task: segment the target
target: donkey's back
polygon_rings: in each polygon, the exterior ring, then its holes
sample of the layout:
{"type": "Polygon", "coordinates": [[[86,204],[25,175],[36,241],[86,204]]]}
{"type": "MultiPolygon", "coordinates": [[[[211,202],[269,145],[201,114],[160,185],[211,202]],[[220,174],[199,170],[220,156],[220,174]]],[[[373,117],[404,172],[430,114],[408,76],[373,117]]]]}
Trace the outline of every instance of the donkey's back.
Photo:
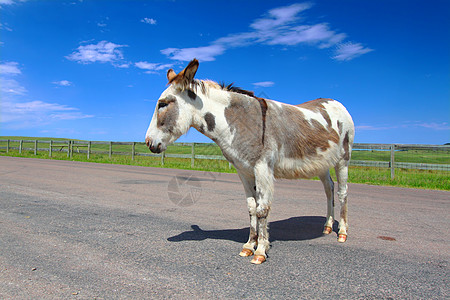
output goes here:
{"type": "Polygon", "coordinates": [[[347,163],[350,159],[354,133],[354,125],[350,115],[342,104],[334,100],[321,98],[295,106],[268,100],[269,107],[268,112],[268,134],[271,138],[271,148],[277,152],[274,172],[276,177],[285,178],[307,178],[320,175],[341,162],[347,163]]]}

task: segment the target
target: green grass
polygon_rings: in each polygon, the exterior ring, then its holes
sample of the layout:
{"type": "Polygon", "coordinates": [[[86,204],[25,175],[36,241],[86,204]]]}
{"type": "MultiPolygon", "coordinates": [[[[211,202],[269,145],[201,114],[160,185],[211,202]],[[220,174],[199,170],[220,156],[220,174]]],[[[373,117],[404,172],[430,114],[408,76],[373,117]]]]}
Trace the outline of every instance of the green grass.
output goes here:
{"type": "MultiPolygon", "coordinates": [[[[394,186],[411,188],[415,188],[439,190],[450,190],[450,179],[449,181],[450,172],[446,171],[425,170],[405,169],[395,168],[395,177],[392,181],[390,173],[390,169],[386,168],[366,167],[359,167],[353,166],[349,168],[349,182],[374,185],[387,186],[394,186]]],[[[334,181],[337,181],[333,169],[331,172],[334,181]]]]}
{"type": "MultiPolygon", "coordinates": [[[[53,140],[53,145],[65,145],[69,139],[45,138],[23,137],[0,136],[0,140],[28,140],[33,142],[23,142],[23,148],[34,148],[34,144],[34,140],[38,140],[38,148],[49,148],[49,143],[39,143],[39,141],[46,141],[53,140]]],[[[214,144],[196,144],[195,149],[195,153],[198,155],[222,155],[220,148],[214,144]]],[[[166,151],[166,154],[191,154],[191,147],[174,144],[175,145],[170,145],[166,151]]],[[[93,153],[100,152],[109,152],[109,144],[91,144],[91,150],[93,153]]],[[[113,145],[113,152],[131,153],[132,149],[132,145],[113,145]]],[[[137,143],[135,149],[136,153],[149,153],[147,146],[143,143],[137,143]]],[[[78,150],[85,150],[88,148],[75,144],[74,147],[74,152],[78,150]]],[[[19,147],[19,142],[10,142],[10,147],[19,147]]],[[[5,142],[0,142],[0,147],[6,147],[7,143],[5,142]]],[[[56,147],[52,150],[55,153],[62,149],[56,147]]],[[[80,141],[79,139],[74,141],[80,141]]],[[[66,149],[68,148],[61,148],[66,149]]]]}
{"type": "MultiPolygon", "coordinates": [[[[395,151],[395,161],[398,162],[418,163],[441,164],[450,164],[450,155],[449,151],[439,151],[439,152],[431,150],[402,150],[398,151],[395,151]]],[[[390,162],[390,151],[372,150],[356,150],[352,152],[352,160],[373,161],[383,161],[390,162]]]]}
{"type": "MultiPolygon", "coordinates": [[[[390,169],[386,168],[364,167],[350,167],[349,176],[349,182],[376,185],[396,186],[414,188],[450,190],[449,171],[436,171],[405,169],[395,169],[395,179],[391,180],[390,175],[390,169]]],[[[51,159],[81,161],[99,163],[134,165],[138,166],[161,167],[161,157],[135,156],[135,160],[131,160],[131,145],[113,145],[113,151],[127,153],[127,155],[119,155],[113,154],[110,159],[108,153],[97,153],[109,151],[109,144],[105,145],[92,145],[90,158],[88,161],[86,153],[78,153],[75,146],[72,159],[68,158],[66,152],[61,152],[54,148],[51,159]]],[[[196,159],[194,168],[191,168],[191,159],[175,158],[166,157],[163,167],[168,168],[217,172],[236,173],[234,167],[229,168],[229,162],[222,160],[212,160],[196,159]]],[[[396,151],[395,160],[399,162],[432,163],[450,164],[450,156],[448,151],[410,150],[406,151],[396,151]]],[[[390,161],[390,151],[365,151],[353,151],[352,160],[381,161],[390,161]]],[[[50,159],[48,151],[38,151],[36,156],[32,150],[24,150],[20,155],[18,150],[12,150],[7,154],[5,149],[0,149],[0,156],[31,157],[45,159],[50,159]]],[[[222,155],[220,148],[214,144],[196,144],[194,152],[198,155],[222,155]]],[[[168,147],[166,154],[191,154],[191,147],[174,144],[168,147]]],[[[51,138],[5,137],[0,137],[0,139],[49,140],[51,138]]],[[[149,153],[148,148],[143,144],[136,144],[136,153],[149,153]]],[[[69,139],[52,139],[55,144],[62,144],[69,139]]],[[[23,148],[34,148],[34,142],[30,143],[23,143],[23,148]]],[[[38,147],[48,149],[49,144],[38,143],[38,147]]],[[[11,143],[9,147],[19,147],[19,143],[11,143]]],[[[0,142],[0,147],[5,147],[7,142],[0,142]]],[[[87,150],[84,146],[79,150],[87,150]]],[[[336,181],[333,169],[332,175],[336,181]]]]}

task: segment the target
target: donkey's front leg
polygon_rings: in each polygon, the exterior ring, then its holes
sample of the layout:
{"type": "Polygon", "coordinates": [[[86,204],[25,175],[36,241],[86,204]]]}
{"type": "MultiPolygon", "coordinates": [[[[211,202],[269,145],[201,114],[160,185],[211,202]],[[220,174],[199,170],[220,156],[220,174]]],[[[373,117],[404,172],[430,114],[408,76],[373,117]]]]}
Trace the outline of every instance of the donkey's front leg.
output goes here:
{"type": "Polygon", "coordinates": [[[254,257],[251,262],[254,264],[262,264],[266,259],[268,250],[270,246],[268,228],[268,217],[270,210],[273,194],[274,187],[273,170],[265,163],[255,165],[256,200],[257,205],[256,209],[256,213],[258,229],[258,245],[254,257]]]}
{"type": "Polygon", "coordinates": [[[245,191],[250,219],[250,230],[248,242],[244,245],[242,250],[239,255],[243,257],[252,256],[255,250],[257,243],[257,236],[258,238],[257,229],[257,225],[256,208],[257,206],[255,198],[256,190],[255,183],[255,179],[244,175],[238,172],[241,180],[243,184],[245,191]]]}
{"type": "Polygon", "coordinates": [[[330,234],[332,231],[332,229],[334,221],[334,184],[332,179],[328,170],[323,174],[319,176],[319,177],[323,184],[327,198],[327,217],[326,222],[324,226],[323,234],[330,234]]]}

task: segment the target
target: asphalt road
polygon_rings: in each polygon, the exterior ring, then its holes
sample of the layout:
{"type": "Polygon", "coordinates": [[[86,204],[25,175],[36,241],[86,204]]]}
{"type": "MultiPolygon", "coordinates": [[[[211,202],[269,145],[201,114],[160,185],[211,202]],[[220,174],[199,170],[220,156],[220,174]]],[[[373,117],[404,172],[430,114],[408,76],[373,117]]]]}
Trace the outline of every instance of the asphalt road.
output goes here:
{"type": "Polygon", "coordinates": [[[292,181],[278,180],[270,220],[271,248],[267,262],[259,266],[250,264],[250,259],[237,256],[248,236],[248,215],[243,190],[237,175],[63,161],[0,157],[0,299],[112,299],[125,298],[148,299],[152,298],[205,299],[287,298],[364,299],[449,299],[449,281],[450,235],[449,230],[450,192],[349,184],[349,235],[347,243],[339,244],[335,232],[328,236],[321,235],[326,209],[325,196],[320,182],[300,180],[292,181]]]}

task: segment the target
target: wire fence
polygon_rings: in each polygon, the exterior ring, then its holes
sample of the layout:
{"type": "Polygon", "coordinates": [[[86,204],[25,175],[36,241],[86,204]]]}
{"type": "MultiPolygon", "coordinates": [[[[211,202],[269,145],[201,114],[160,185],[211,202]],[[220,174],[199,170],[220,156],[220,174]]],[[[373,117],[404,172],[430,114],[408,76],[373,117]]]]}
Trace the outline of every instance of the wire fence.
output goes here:
{"type": "MultiPolygon", "coordinates": [[[[116,155],[128,156],[134,161],[138,156],[159,158],[159,165],[164,165],[167,159],[190,159],[191,167],[195,167],[196,160],[207,160],[226,161],[219,147],[212,143],[176,143],[168,147],[166,151],[160,154],[150,153],[144,142],[120,142],[57,140],[18,140],[2,139],[0,143],[0,150],[5,152],[16,151],[20,153],[27,151],[36,155],[40,152],[47,152],[50,157],[55,153],[65,153],[69,159],[76,155],[85,155],[89,161],[95,155],[107,155],[110,159],[116,155]]],[[[391,179],[395,179],[395,169],[407,169],[441,171],[450,171],[450,145],[416,145],[394,144],[374,144],[354,143],[350,166],[385,168],[390,169],[391,179]]],[[[228,168],[232,168],[232,164],[228,164],[228,168]]]]}

